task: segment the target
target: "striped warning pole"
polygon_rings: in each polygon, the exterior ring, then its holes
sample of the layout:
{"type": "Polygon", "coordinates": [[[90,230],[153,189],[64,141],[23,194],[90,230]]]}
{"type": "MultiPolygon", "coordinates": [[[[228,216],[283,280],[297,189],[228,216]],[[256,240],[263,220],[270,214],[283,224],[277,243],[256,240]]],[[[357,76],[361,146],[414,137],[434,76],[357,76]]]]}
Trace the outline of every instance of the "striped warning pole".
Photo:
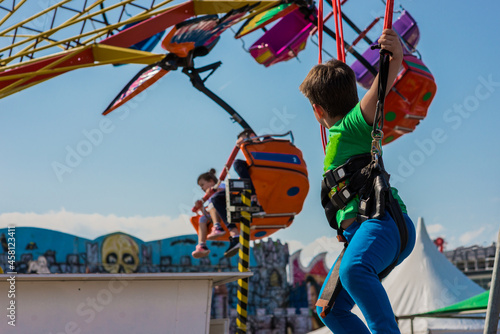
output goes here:
{"type": "MultiPolygon", "coordinates": [[[[247,211],[241,211],[240,232],[239,243],[240,241],[239,262],[238,266],[239,272],[245,272],[249,271],[249,261],[250,239],[250,233],[251,213],[247,211]]],[[[238,289],[237,296],[238,300],[237,309],[238,316],[236,320],[237,328],[237,334],[247,333],[247,316],[248,294],[248,286],[249,278],[238,279],[238,289]]],[[[248,188],[242,191],[241,196],[243,206],[247,207],[251,207],[251,192],[248,188]]]]}

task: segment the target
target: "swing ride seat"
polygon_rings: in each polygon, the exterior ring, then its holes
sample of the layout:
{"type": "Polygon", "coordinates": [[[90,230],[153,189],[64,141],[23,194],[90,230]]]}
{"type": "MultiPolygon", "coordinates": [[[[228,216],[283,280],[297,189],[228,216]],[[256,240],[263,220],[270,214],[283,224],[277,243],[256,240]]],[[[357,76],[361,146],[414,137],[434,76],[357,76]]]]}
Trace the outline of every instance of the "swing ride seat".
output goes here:
{"type": "Polygon", "coordinates": [[[384,126],[383,130],[384,134],[383,145],[391,142],[402,135],[413,131],[420,121],[426,117],[428,109],[436,93],[437,87],[432,74],[422,61],[413,55],[405,55],[402,63],[403,69],[394,84],[393,88],[388,94],[385,101],[384,126]]]}
{"type": "Polygon", "coordinates": [[[408,48],[410,52],[416,51],[416,47],[419,41],[420,37],[420,32],[418,26],[416,22],[410,14],[405,10],[403,10],[400,16],[393,24],[393,29],[398,33],[405,43],[408,48]]]}
{"type": "Polygon", "coordinates": [[[298,53],[304,49],[310,33],[315,26],[311,21],[306,18],[305,14],[301,12],[299,7],[286,15],[270,29],[250,47],[249,51],[258,63],[262,64],[267,67],[279,62],[286,61],[291,59],[297,57],[298,53]]]}
{"type": "MultiPolygon", "coordinates": [[[[404,49],[406,55],[410,52],[414,52],[420,37],[420,33],[416,22],[410,14],[404,9],[399,18],[393,23],[393,30],[397,32],[398,34],[408,47],[409,50],[404,49]]],[[[369,89],[375,77],[362,63],[356,60],[351,67],[355,73],[358,82],[362,87],[369,89]]],[[[377,45],[377,43],[373,43],[362,55],[378,72],[379,66],[379,49],[371,49],[371,46],[377,45]]]]}
{"type": "MultiPolygon", "coordinates": [[[[250,236],[251,240],[257,240],[271,235],[279,230],[290,226],[294,218],[301,211],[309,189],[306,164],[301,151],[288,140],[284,139],[267,138],[259,142],[245,142],[241,145],[241,149],[246,159],[250,176],[260,205],[263,211],[252,214],[251,231],[250,236]]],[[[201,215],[191,217],[192,224],[198,232],[198,222],[201,215]]],[[[228,241],[229,235],[226,226],[222,226],[226,231],[226,235],[220,236],[215,240],[228,241]]],[[[209,234],[212,229],[209,225],[209,234]]]]}

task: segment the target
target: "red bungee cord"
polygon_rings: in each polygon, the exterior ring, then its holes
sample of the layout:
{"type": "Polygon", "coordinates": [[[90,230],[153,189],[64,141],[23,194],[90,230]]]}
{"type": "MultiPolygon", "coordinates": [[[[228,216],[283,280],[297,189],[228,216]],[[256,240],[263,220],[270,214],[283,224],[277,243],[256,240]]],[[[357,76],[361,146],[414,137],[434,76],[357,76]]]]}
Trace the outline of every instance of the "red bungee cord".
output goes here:
{"type": "Polygon", "coordinates": [[[323,16],[323,0],[319,0],[318,17],[318,21],[317,25],[318,29],[318,38],[319,52],[318,63],[321,64],[322,62],[322,54],[323,34],[323,23],[324,25],[323,16]]]}
{"type": "Polygon", "coordinates": [[[387,0],[386,4],[386,8],[384,20],[384,29],[392,29],[393,11],[394,4],[394,0],[387,0]]]}
{"type": "MultiPolygon", "coordinates": [[[[333,11],[333,15],[335,18],[336,39],[337,53],[337,59],[345,63],[345,53],[342,20],[341,5],[346,1],[344,0],[341,4],[340,0],[333,0],[332,3],[333,11]]],[[[319,37],[318,35],[319,55],[319,63],[322,64],[322,45],[323,19],[323,0],[319,0],[318,19],[318,29],[319,37]]],[[[328,141],[328,135],[327,130],[324,126],[320,125],[321,139],[324,152],[326,153],[326,148],[328,141]]]]}

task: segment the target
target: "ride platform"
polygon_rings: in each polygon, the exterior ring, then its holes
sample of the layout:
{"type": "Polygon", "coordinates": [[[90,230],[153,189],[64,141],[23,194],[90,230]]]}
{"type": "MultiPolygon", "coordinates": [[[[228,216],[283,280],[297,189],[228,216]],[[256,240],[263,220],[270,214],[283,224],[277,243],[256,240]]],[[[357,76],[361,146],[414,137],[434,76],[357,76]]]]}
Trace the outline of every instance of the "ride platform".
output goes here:
{"type": "Polygon", "coordinates": [[[7,320],[0,322],[0,333],[8,333],[16,331],[20,333],[79,333],[83,334],[136,333],[167,333],[171,334],[198,333],[224,333],[224,330],[209,330],[221,326],[217,323],[210,324],[210,312],[213,287],[251,276],[251,272],[225,272],[221,273],[159,273],[113,274],[17,274],[14,281],[6,280],[12,276],[4,274],[0,275],[0,290],[5,292],[3,305],[10,305],[11,301],[15,300],[15,327],[10,326],[7,320]],[[7,293],[15,285],[15,297],[6,301],[7,293]]]}

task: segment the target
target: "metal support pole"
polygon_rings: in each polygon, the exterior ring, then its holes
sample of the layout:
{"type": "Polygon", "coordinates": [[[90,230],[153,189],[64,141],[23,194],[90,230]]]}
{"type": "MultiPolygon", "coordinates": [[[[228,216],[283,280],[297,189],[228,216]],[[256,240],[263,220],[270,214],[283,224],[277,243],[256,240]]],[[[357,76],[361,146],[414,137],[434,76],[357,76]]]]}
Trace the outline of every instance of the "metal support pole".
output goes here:
{"type": "Polygon", "coordinates": [[[495,258],[491,286],[486,317],[485,324],[484,334],[496,334],[497,332],[500,309],[500,243],[500,232],[499,230],[497,241],[495,258]]]}
{"type": "Polygon", "coordinates": [[[241,115],[222,99],[214,93],[207,88],[204,83],[209,76],[221,65],[221,62],[217,62],[212,64],[205,66],[201,68],[185,67],[182,72],[189,76],[192,84],[195,88],[203,93],[224,109],[225,111],[229,113],[234,121],[241,125],[243,129],[248,129],[253,131],[249,124],[241,117],[241,115]],[[200,77],[199,73],[205,72],[208,71],[212,71],[208,76],[203,79],[200,77]]]}
{"type": "MultiPolygon", "coordinates": [[[[250,211],[241,211],[240,228],[240,235],[239,239],[240,243],[239,260],[238,268],[240,272],[245,272],[249,271],[250,232],[250,226],[252,218],[250,211]]],[[[247,332],[247,316],[248,294],[249,290],[248,286],[249,278],[238,279],[238,286],[237,299],[238,297],[237,311],[238,315],[236,320],[237,328],[237,334],[243,334],[247,332]]],[[[251,189],[246,189],[241,192],[242,203],[246,208],[251,206],[251,189]]]]}

